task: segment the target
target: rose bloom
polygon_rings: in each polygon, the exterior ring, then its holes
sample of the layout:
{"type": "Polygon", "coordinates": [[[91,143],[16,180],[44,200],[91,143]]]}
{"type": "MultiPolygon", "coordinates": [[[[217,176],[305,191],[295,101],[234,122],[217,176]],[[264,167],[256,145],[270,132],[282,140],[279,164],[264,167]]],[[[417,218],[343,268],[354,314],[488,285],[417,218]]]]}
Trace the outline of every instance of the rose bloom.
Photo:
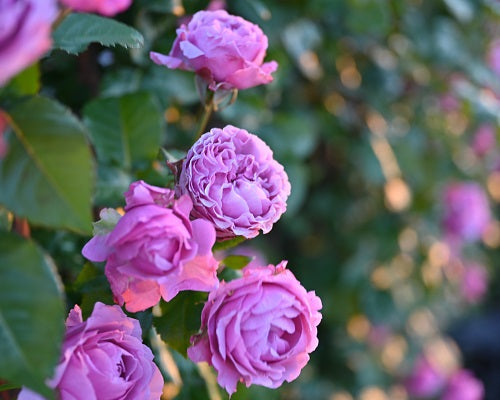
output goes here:
{"type": "MultiPolygon", "coordinates": [[[[66,322],[66,331],[62,347],[62,355],[54,376],[48,383],[51,388],[55,389],[60,400],[100,400],[104,399],[129,400],[160,400],[164,382],[161,373],[153,361],[153,355],[150,349],[142,343],[141,328],[137,320],[127,317],[119,307],[96,303],[93,312],[87,320],[83,322],[81,309],[77,305],[71,311],[66,322]]],[[[18,400],[43,400],[42,396],[24,388],[19,395],[18,400]]]]}
{"type": "Polygon", "coordinates": [[[445,211],[443,221],[443,226],[445,231],[451,238],[461,240],[467,242],[471,242],[480,239],[483,232],[487,226],[491,219],[491,215],[487,197],[481,186],[474,182],[453,183],[446,187],[444,195],[444,203],[445,211]]]}
{"type": "Polygon", "coordinates": [[[190,338],[192,345],[188,350],[188,357],[195,362],[205,361],[214,366],[218,373],[217,381],[230,394],[235,393],[238,381],[244,382],[247,387],[253,384],[274,388],[279,387],[285,380],[289,382],[297,378],[301,370],[309,360],[309,354],[318,346],[317,327],[321,319],[321,301],[313,291],[308,292],[287,268],[284,260],[279,265],[256,268],[244,268],[242,277],[226,283],[222,282],[218,289],[211,292],[202,312],[201,321],[201,333],[190,338]]]}
{"type": "Polygon", "coordinates": [[[488,275],[487,271],[484,266],[479,264],[473,263],[465,266],[461,282],[461,292],[465,300],[471,303],[475,303],[481,300],[485,294],[487,290],[488,286],[488,275]]]}
{"type": "Polygon", "coordinates": [[[273,159],[273,152],[261,139],[245,130],[228,125],[223,129],[215,128],[203,135],[193,146],[188,153],[181,172],[178,187],[181,193],[190,195],[194,205],[193,215],[206,219],[214,224],[219,238],[228,238],[240,235],[249,238],[256,237],[261,229],[265,234],[271,230],[273,225],[286,210],[286,202],[291,190],[290,183],[282,165],[273,159]]]}
{"type": "Polygon", "coordinates": [[[44,55],[50,48],[52,43],[51,36],[51,25],[57,15],[56,0],[0,0],[0,86],[4,85],[8,80],[44,55]]]}
{"type": "Polygon", "coordinates": [[[483,157],[491,150],[495,148],[496,142],[496,134],[495,127],[490,124],[485,123],[480,125],[474,135],[472,143],[472,149],[474,153],[477,157],[483,157]]]}
{"type": "Polygon", "coordinates": [[[133,0],[61,0],[61,3],[70,8],[76,11],[98,13],[107,16],[112,16],[129,8],[133,0]]]}
{"type": "Polygon", "coordinates": [[[218,280],[216,274],[218,263],[212,255],[211,249],[215,241],[215,231],[210,223],[201,219],[189,221],[192,202],[187,195],[175,200],[171,190],[152,186],[140,181],[132,183],[129,190],[125,195],[127,204],[125,214],[118,222],[112,231],[104,235],[97,235],[86,244],[82,251],[83,255],[91,261],[106,261],[105,272],[117,302],[131,312],[141,311],[157,304],[161,297],[166,301],[170,300],[181,290],[209,291],[218,287],[218,280]]]}
{"type": "Polygon", "coordinates": [[[436,365],[433,364],[429,359],[424,356],[420,356],[417,360],[410,375],[405,380],[404,384],[409,395],[416,397],[425,397],[425,398],[434,396],[444,388],[447,378],[447,374],[436,365]]]}
{"type": "Polygon", "coordinates": [[[268,45],[268,39],[258,26],[237,16],[230,15],[224,9],[214,11],[200,11],[195,14],[187,25],[183,24],[177,30],[177,37],[168,56],[153,52],[149,53],[151,58],[156,64],[168,66],[167,68],[194,71],[208,83],[211,90],[224,89],[244,89],[271,82],[273,78],[270,74],[277,69],[277,63],[274,61],[263,63],[268,45]]]}
{"type": "Polygon", "coordinates": [[[474,377],[470,371],[462,369],[454,373],[451,377],[447,385],[441,400],[482,400],[484,397],[484,387],[481,381],[474,377]]]}

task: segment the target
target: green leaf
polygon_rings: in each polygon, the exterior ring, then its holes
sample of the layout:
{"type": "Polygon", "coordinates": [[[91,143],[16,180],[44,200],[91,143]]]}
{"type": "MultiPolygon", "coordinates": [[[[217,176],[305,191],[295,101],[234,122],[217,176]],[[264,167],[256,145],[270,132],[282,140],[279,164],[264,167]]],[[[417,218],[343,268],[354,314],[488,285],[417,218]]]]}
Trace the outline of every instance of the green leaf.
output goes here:
{"type": "Polygon", "coordinates": [[[161,301],[160,305],[162,313],[162,317],[154,317],[153,323],[161,337],[169,346],[185,356],[190,343],[190,337],[200,329],[201,312],[207,297],[206,293],[185,291],[181,292],[169,302],[161,301]]]}
{"type": "Polygon", "coordinates": [[[253,257],[246,256],[242,255],[229,255],[222,260],[222,264],[227,267],[233,269],[241,269],[245,267],[247,265],[253,260],[253,257]]]}
{"type": "Polygon", "coordinates": [[[143,46],[144,42],[143,36],[136,30],[124,24],[112,19],[90,14],[78,13],[73,13],[66,17],[53,33],[54,44],[53,48],[60,49],[72,54],[77,54],[85,50],[91,42],[97,42],[106,47],[119,45],[128,48],[139,48],[143,46]]]}
{"type": "Polygon", "coordinates": [[[111,208],[106,208],[101,210],[100,215],[100,220],[93,223],[93,231],[94,235],[105,235],[111,232],[114,228],[122,216],[115,209],[111,208]]]}
{"type": "Polygon", "coordinates": [[[99,99],[88,104],[84,110],[84,120],[88,127],[96,150],[99,161],[108,164],[117,163],[127,169],[131,168],[134,163],[145,161],[152,161],[157,157],[163,130],[163,116],[154,98],[148,93],[135,93],[118,97],[99,99]]]}
{"type": "Polygon", "coordinates": [[[10,81],[4,88],[0,89],[0,95],[33,95],[39,92],[40,86],[40,72],[38,63],[36,63],[22,71],[13,78],[10,81]]]}
{"type": "Polygon", "coordinates": [[[0,203],[15,214],[27,218],[31,223],[56,228],[64,228],[87,234],[91,234],[91,199],[94,170],[91,153],[85,137],[84,127],[67,109],[55,101],[41,97],[34,97],[22,101],[7,110],[11,118],[12,133],[10,137],[8,154],[0,161],[0,203]]]}
{"type": "Polygon", "coordinates": [[[94,306],[97,301],[107,304],[114,304],[113,296],[107,279],[102,269],[89,262],[84,265],[73,286],[74,291],[81,294],[80,306],[82,310],[83,319],[86,319],[92,313],[94,306]]]}
{"type": "Polygon", "coordinates": [[[10,233],[0,232],[0,376],[13,384],[27,386],[47,396],[51,397],[51,392],[45,385],[45,380],[53,375],[54,368],[60,356],[60,346],[64,330],[64,306],[59,279],[52,261],[33,243],[10,233]]]}
{"type": "Polygon", "coordinates": [[[213,247],[212,250],[213,251],[227,250],[232,248],[245,241],[247,239],[246,238],[242,236],[238,236],[231,239],[219,242],[216,242],[213,247]]]}

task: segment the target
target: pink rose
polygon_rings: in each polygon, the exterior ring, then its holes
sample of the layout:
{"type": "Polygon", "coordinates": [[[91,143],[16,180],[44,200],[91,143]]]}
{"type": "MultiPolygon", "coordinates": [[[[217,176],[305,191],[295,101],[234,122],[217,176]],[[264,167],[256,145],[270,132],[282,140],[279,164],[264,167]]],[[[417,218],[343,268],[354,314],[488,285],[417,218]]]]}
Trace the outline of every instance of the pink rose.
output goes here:
{"type": "Polygon", "coordinates": [[[125,215],[120,219],[109,233],[98,234],[86,244],[82,251],[84,256],[93,261],[106,261],[105,273],[109,281],[116,301],[121,305],[125,304],[127,310],[133,312],[144,310],[157,304],[161,297],[166,301],[170,300],[181,290],[209,291],[219,286],[216,272],[218,264],[210,251],[215,241],[215,231],[210,223],[201,219],[190,221],[189,216],[193,204],[187,195],[175,201],[171,190],[150,186],[141,181],[132,184],[125,195],[127,203],[125,215]]]}
{"type": "Polygon", "coordinates": [[[484,123],[485,124],[480,125],[474,135],[472,143],[472,147],[474,154],[478,157],[483,157],[491,150],[495,147],[496,141],[496,133],[495,129],[493,125],[484,123]]]}
{"type": "Polygon", "coordinates": [[[194,71],[204,79],[209,84],[209,88],[214,91],[219,88],[226,89],[244,89],[263,84],[270,83],[273,79],[271,75],[277,68],[277,63],[274,61],[263,63],[268,44],[267,38],[258,26],[239,17],[228,14],[224,9],[214,11],[200,11],[195,14],[187,25],[183,24],[177,31],[177,37],[168,56],[153,52],[149,53],[151,58],[156,64],[167,66],[172,69],[180,69],[194,71]]]}
{"type": "Polygon", "coordinates": [[[462,369],[454,373],[451,377],[447,385],[441,400],[482,400],[484,395],[484,387],[481,381],[474,377],[470,371],[462,369]]]}
{"type": "MultiPolygon", "coordinates": [[[[149,348],[142,343],[141,328],[137,320],[127,317],[119,307],[96,303],[90,316],[84,323],[80,308],[76,305],[70,313],[66,323],[66,332],[63,343],[61,359],[55,370],[55,375],[48,383],[58,394],[59,400],[98,400],[105,399],[128,400],[160,400],[164,382],[161,373],[153,361],[154,356],[149,348]]],[[[19,400],[39,400],[44,398],[24,388],[19,395],[19,400]]]]}
{"type": "Polygon", "coordinates": [[[421,397],[432,397],[439,393],[445,385],[447,378],[447,374],[441,370],[428,359],[424,356],[420,356],[415,363],[413,370],[409,377],[405,381],[405,386],[407,391],[410,396],[421,397]]]}
{"type": "Polygon", "coordinates": [[[57,15],[56,0],[0,0],[0,86],[4,85],[8,80],[44,55],[50,48],[52,43],[51,36],[51,25],[57,15]]]}
{"type": "Polygon", "coordinates": [[[444,204],[445,210],[443,222],[443,226],[445,231],[452,239],[470,242],[480,239],[483,232],[487,226],[491,219],[491,215],[487,197],[481,186],[474,182],[453,183],[446,187],[444,195],[444,204]]]}
{"type": "Polygon", "coordinates": [[[64,5],[76,11],[85,12],[98,13],[107,16],[112,16],[129,8],[133,0],[60,0],[64,5]]]}
{"type": "Polygon", "coordinates": [[[317,327],[321,319],[321,301],[313,291],[308,292],[287,268],[285,260],[277,266],[270,265],[258,268],[245,268],[243,277],[221,284],[217,290],[211,292],[202,312],[201,321],[201,333],[191,338],[192,345],[188,350],[188,357],[195,362],[205,361],[214,366],[218,373],[217,381],[230,394],[234,393],[238,382],[244,382],[247,387],[253,384],[274,388],[279,387],[285,380],[289,382],[297,378],[301,370],[309,360],[309,354],[318,346],[317,327]]]}
{"type": "Polygon", "coordinates": [[[479,264],[474,263],[466,265],[464,271],[461,283],[461,292],[463,296],[468,302],[473,303],[480,301],[485,294],[487,290],[488,286],[488,275],[487,270],[483,266],[479,264]]]}
{"type": "Polygon", "coordinates": [[[271,230],[273,225],[286,210],[286,202],[291,190],[290,183],[282,165],[273,159],[273,152],[261,139],[245,130],[228,125],[223,129],[215,128],[203,135],[193,146],[188,153],[181,172],[178,187],[181,193],[190,195],[194,205],[193,216],[204,218],[214,224],[219,238],[228,238],[240,235],[249,238],[256,237],[261,229],[265,234],[271,230]]]}

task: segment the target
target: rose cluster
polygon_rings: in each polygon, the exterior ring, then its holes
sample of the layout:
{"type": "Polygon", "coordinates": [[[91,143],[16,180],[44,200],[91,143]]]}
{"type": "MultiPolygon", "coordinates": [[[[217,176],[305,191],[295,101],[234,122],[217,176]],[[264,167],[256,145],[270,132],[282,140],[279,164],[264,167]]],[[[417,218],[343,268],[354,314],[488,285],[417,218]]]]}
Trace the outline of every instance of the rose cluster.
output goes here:
{"type": "MultiPolygon", "coordinates": [[[[164,381],[159,369],[153,361],[153,352],[142,343],[140,322],[126,316],[120,307],[96,303],[93,311],[87,320],[83,322],[81,309],[77,306],[72,309],[67,319],[61,358],[56,368],[54,376],[47,385],[56,390],[59,400],[93,400],[110,399],[133,400],[141,399],[148,400],[159,400],[162,392],[164,381]]],[[[44,400],[41,396],[25,388],[19,394],[19,400],[44,400]]]]}
{"type": "Polygon", "coordinates": [[[482,400],[484,395],[484,386],[469,370],[463,369],[459,369],[448,371],[430,358],[422,355],[416,360],[413,370],[406,380],[404,384],[409,395],[421,399],[460,400],[482,400]]]}
{"type": "MultiPolygon", "coordinates": [[[[162,299],[168,302],[181,291],[188,290],[210,292],[202,312],[200,333],[192,337],[188,355],[195,362],[206,361],[217,370],[219,383],[231,394],[236,391],[237,383],[254,384],[275,388],[296,378],[309,359],[309,354],[318,346],[317,327],[321,319],[321,301],[312,290],[308,293],[283,262],[276,266],[255,262],[245,268],[241,277],[227,282],[219,282],[217,272],[219,264],[211,251],[216,240],[226,240],[236,237],[253,238],[261,232],[268,233],[284,212],[291,187],[284,167],[273,158],[273,151],[257,135],[233,126],[214,128],[202,135],[189,150],[184,160],[178,164],[177,181],[173,189],[152,186],[142,181],[133,182],[125,195],[124,215],[112,209],[101,210],[101,220],[95,224],[94,237],[83,247],[82,254],[91,261],[105,262],[105,271],[116,302],[131,312],[141,311],[156,305],[162,299]]],[[[270,82],[277,66],[275,62],[263,63],[267,47],[267,38],[257,26],[223,10],[197,12],[187,25],[182,25],[169,57],[152,52],[153,61],[170,67],[192,70],[205,79],[211,90],[242,89],[270,82]]]]}

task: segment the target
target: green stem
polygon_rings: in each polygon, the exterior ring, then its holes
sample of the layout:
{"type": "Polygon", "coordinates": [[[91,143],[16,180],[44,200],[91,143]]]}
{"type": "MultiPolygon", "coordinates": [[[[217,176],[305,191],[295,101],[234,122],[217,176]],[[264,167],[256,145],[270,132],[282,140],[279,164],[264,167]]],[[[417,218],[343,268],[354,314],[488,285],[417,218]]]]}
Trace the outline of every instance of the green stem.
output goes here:
{"type": "Polygon", "coordinates": [[[70,8],[63,8],[59,13],[55,21],[53,22],[52,27],[52,31],[56,31],[55,30],[62,22],[72,11],[72,9],[70,8]]]}
{"type": "Polygon", "coordinates": [[[213,92],[209,92],[207,96],[207,100],[204,106],[204,111],[201,120],[199,128],[195,138],[195,141],[199,139],[203,133],[204,133],[213,111],[214,111],[213,92]]]}

